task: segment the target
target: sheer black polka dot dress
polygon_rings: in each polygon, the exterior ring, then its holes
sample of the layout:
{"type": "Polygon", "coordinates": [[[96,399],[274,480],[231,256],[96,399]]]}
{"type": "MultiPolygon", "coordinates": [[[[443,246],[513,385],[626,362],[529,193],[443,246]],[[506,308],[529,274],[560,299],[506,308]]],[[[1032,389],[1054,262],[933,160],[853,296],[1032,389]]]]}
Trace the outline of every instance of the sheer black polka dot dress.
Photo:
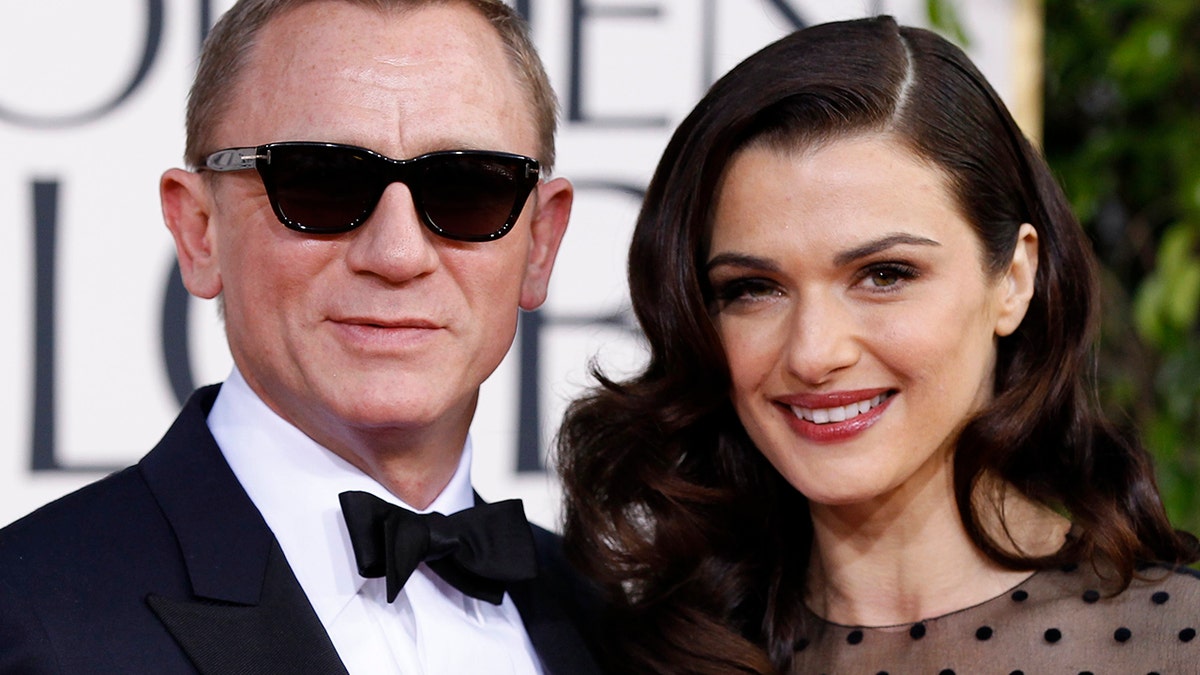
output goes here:
{"type": "Polygon", "coordinates": [[[1194,570],[1157,566],[1142,568],[1127,590],[1114,596],[1090,566],[1041,571],[1002,595],[969,608],[912,624],[882,627],[857,627],[832,624],[810,614],[807,618],[813,632],[798,643],[792,673],[799,675],[906,675],[915,674],[942,675],[994,674],[1005,675],[1081,674],[1108,675],[1200,675],[1200,575],[1194,570]]]}

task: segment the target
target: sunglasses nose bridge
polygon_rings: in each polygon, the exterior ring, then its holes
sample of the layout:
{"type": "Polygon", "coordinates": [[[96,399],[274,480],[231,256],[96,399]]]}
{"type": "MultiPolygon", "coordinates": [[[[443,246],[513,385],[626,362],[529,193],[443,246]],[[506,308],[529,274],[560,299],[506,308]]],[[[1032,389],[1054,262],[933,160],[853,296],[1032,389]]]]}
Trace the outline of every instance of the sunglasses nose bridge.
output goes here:
{"type": "MultiPolygon", "coordinates": [[[[391,187],[397,183],[403,184],[407,192],[405,213],[419,224],[418,231],[428,230],[434,234],[441,234],[428,215],[423,201],[422,178],[424,171],[421,157],[409,159],[395,159],[382,155],[371,155],[372,165],[371,170],[364,179],[372,183],[372,210],[358,225],[365,224],[371,217],[377,217],[382,202],[389,199],[386,195],[391,187]]],[[[391,202],[387,209],[403,208],[399,203],[391,202]]],[[[393,227],[391,223],[383,227],[393,227]]]]}
{"type": "Polygon", "coordinates": [[[376,192],[377,196],[375,200],[377,204],[382,199],[385,192],[394,184],[399,183],[404,185],[408,191],[414,214],[425,226],[429,227],[428,219],[425,215],[422,203],[419,175],[418,158],[408,159],[395,159],[380,155],[378,168],[376,192]]]}
{"type": "Polygon", "coordinates": [[[403,183],[414,196],[415,201],[417,192],[419,192],[416,179],[417,173],[415,164],[416,159],[394,159],[387,157],[379,156],[380,164],[378,169],[379,183],[381,190],[385,190],[395,183],[403,183]]]}
{"type": "Polygon", "coordinates": [[[417,176],[416,166],[414,166],[415,159],[395,159],[381,155],[377,155],[373,158],[378,160],[376,166],[374,191],[376,195],[375,199],[376,205],[391,186],[397,183],[403,184],[407,189],[414,209],[419,220],[423,221],[420,191],[417,176]]]}

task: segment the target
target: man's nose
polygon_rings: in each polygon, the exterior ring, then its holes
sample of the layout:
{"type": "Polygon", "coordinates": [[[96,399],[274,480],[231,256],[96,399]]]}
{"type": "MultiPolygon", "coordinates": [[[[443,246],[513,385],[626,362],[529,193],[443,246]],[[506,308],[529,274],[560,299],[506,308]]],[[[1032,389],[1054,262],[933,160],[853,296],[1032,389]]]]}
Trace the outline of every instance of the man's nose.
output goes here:
{"type": "Polygon", "coordinates": [[[423,275],[435,270],[440,260],[433,239],[437,236],[426,227],[416,209],[410,189],[402,183],[394,183],[387,187],[374,210],[365,223],[351,233],[346,256],[347,263],[353,271],[374,274],[391,282],[400,283],[423,275]]]}

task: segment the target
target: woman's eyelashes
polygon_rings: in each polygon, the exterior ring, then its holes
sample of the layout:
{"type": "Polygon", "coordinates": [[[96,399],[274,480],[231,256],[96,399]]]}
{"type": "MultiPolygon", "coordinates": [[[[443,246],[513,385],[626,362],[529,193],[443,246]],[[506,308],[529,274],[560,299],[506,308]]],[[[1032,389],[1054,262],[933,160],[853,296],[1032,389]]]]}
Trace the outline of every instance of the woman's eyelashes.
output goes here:
{"type": "Polygon", "coordinates": [[[901,290],[907,283],[916,279],[920,276],[920,270],[915,266],[909,263],[900,261],[886,261],[869,264],[861,269],[857,282],[868,290],[878,292],[895,292],[901,290]]]}
{"type": "MultiPolygon", "coordinates": [[[[712,311],[721,311],[728,308],[742,307],[785,295],[788,291],[778,282],[768,277],[748,275],[729,278],[716,277],[710,280],[712,291],[712,311]]],[[[908,284],[921,276],[921,268],[909,262],[895,260],[874,262],[858,268],[851,277],[848,285],[853,289],[862,289],[871,293],[894,293],[902,291],[908,284]]]]}
{"type": "Polygon", "coordinates": [[[732,306],[739,306],[754,303],[780,295],[781,291],[776,283],[769,279],[758,277],[746,276],[748,277],[736,277],[724,280],[715,280],[711,282],[712,286],[713,307],[714,311],[721,311],[732,306]]]}

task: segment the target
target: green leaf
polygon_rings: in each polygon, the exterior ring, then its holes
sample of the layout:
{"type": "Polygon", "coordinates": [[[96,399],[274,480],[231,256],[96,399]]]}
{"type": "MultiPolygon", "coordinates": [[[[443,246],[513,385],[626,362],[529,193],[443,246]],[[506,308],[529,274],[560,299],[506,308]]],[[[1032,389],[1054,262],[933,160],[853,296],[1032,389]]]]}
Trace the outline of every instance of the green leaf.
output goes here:
{"type": "Polygon", "coordinates": [[[1171,324],[1176,328],[1185,331],[1191,329],[1196,323],[1197,315],[1200,310],[1200,261],[1192,260],[1170,281],[1169,302],[1167,309],[1167,314],[1171,324]]]}
{"type": "Polygon", "coordinates": [[[951,0],[926,0],[926,11],[931,27],[962,47],[970,46],[970,39],[959,17],[959,12],[951,0]]]}
{"type": "Polygon", "coordinates": [[[1161,317],[1161,309],[1165,295],[1165,287],[1160,278],[1152,275],[1143,281],[1134,300],[1134,316],[1135,326],[1140,337],[1149,344],[1160,345],[1165,341],[1165,327],[1161,317]]]}

